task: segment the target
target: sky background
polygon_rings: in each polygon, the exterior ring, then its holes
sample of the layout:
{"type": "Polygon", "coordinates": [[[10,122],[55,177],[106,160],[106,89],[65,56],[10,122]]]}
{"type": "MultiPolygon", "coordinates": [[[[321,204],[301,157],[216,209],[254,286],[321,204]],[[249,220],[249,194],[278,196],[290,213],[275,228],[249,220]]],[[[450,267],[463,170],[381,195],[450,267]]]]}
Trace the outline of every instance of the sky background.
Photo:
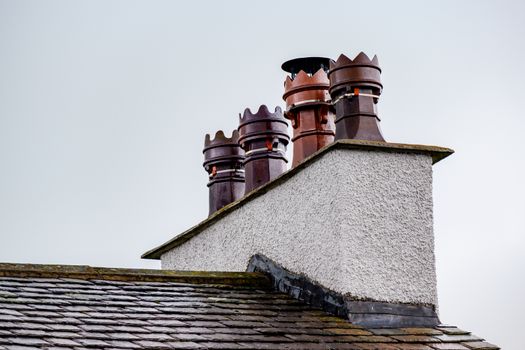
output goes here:
{"type": "Polygon", "coordinates": [[[322,2],[300,1],[221,2],[129,1],[0,1],[0,261],[11,262],[78,264],[121,267],[161,267],[158,261],[140,260],[140,255],[207,217],[207,177],[201,165],[204,134],[237,128],[237,116],[246,106],[256,110],[260,104],[283,106],[282,96],[285,73],[280,70],[281,63],[291,58],[310,55],[336,58],[342,52],[353,58],[359,51],[379,55],[384,91],[378,106],[382,129],[387,141],[436,145],[454,148],[457,153],[434,166],[434,209],[437,267],[441,320],[473,332],[506,349],[521,349],[525,286],[525,176],[524,155],[525,1],[338,1],[322,2]]]}

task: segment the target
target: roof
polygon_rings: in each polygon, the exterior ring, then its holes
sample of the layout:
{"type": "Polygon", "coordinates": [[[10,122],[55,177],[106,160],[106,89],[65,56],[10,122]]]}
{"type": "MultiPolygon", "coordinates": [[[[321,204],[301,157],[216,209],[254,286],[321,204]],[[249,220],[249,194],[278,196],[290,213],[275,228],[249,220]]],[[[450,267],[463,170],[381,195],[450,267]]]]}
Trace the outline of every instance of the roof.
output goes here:
{"type": "Polygon", "coordinates": [[[187,241],[215,222],[219,220],[230,212],[240,207],[248,202],[272,189],[296,174],[320,157],[329,152],[335,149],[353,149],[371,151],[378,151],[398,153],[427,154],[431,157],[434,164],[454,153],[453,149],[435,146],[394,143],[348,139],[342,139],[334,142],[321,149],[306,159],[301,163],[295,167],[287,171],[278,177],[262,186],[252,191],[240,199],[218,210],[203,221],[165,243],[143,254],[141,258],[152,259],[160,259],[163,254],[187,241]]]}
{"type": "Polygon", "coordinates": [[[285,294],[274,291],[267,277],[260,273],[220,273],[95,268],[82,266],[0,264],[0,350],[13,349],[235,349],[381,349],[389,350],[478,349],[498,349],[475,336],[455,327],[442,325],[432,328],[399,328],[367,329],[303,304],[285,294]]]}

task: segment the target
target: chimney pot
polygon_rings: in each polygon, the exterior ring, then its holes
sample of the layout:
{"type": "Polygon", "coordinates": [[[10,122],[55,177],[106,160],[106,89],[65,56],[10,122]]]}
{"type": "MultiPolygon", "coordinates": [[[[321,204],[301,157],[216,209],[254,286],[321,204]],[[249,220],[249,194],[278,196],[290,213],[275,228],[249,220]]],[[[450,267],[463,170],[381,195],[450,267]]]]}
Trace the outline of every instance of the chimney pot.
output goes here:
{"type": "Polygon", "coordinates": [[[244,194],[245,181],[243,165],[244,158],[244,152],[238,143],[239,135],[237,130],[234,130],[230,138],[226,137],[221,129],[215,134],[215,138],[211,141],[209,133],[205,137],[205,145],[203,151],[205,160],[203,166],[209,175],[209,181],[207,185],[209,188],[209,215],[228,204],[241,198],[244,194]]]}
{"type": "Polygon", "coordinates": [[[265,105],[261,105],[257,113],[253,114],[249,108],[245,109],[243,116],[239,115],[240,119],[238,130],[239,132],[239,144],[244,149],[246,157],[244,161],[246,179],[245,194],[260,186],[274,179],[286,170],[286,148],[290,138],[287,131],[287,123],[283,116],[280,107],[276,107],[274,113],[270,112],[265,105]]]}
{"type": "Polygon", "coordinates": [[[383,87],[380,80],[381,71],[376,55],[371,59],[361,51],[353,60],[342,54],[335,62],[331,60],[328,75],[330,82],[329,91],[332,99],[332,103],[335,107],[336,118],[335,122],[336,128],[335,139],[353,139],[379,141],[385,141],[380,129],[376,106],[383,87]]]}
{"type": "Polygon", "coordinates": [[[306,158],[323,147],[333,142],[335,133],[334,116],[330,102],[329,87],[329,80],[326,73],[330,60],[323,57],[307,57],[293,59],[284,63],[281,68],[292,75],[287,76],[284,85],[285,91],[282,99],[286,102],[285,118],[291,120],[293,131],[293,137],[294,149],[292,166],[294,167],[300,163],[306,158]]]}

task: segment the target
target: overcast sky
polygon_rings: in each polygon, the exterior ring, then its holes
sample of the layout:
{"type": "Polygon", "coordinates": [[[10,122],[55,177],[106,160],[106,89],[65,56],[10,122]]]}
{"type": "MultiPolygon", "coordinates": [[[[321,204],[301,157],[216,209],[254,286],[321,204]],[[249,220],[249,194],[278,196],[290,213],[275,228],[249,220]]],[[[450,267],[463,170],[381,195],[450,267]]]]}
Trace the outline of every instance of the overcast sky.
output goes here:
{"type": "Polygon", "coordinates": [[[384,91],[378,107],[383,132],[388,141],[437,145],[454,148],[457,153],[434,166],[434,210],[438,282],[441,321],[462,327],[508,349],[521,349],[525,286],[525,182],[524,150],[525,6],[523,1],[394,1],[260,2],[90,1],[0,1],[0,261],[42,263],[81,264],[122,267],[160,267],[159,262],[140,260],[140,255],[207,217],[207,178],[201,164],[204,135],[222,128],[230,132],[238,125],[237,114],[247,107],[257,109],[260,104],[281,105],[284,76],[279,64],[288,59],[309,54],[336,58],[341,52],[353,57],[360,51],[379,55],[384,91]]]}

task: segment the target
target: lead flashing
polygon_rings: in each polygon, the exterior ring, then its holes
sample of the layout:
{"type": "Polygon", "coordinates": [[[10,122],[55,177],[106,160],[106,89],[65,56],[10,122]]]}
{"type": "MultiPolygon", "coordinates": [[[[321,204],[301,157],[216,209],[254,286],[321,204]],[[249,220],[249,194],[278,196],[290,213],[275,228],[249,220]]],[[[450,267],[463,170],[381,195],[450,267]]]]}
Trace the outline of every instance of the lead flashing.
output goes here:
{"type": "Polygon", "coordinates": [[[335,149],[358,150],[397,153],[422,154],[430,156],[434,164],[454,153],[453,149],[443,147],[424,145],[396,143],[345,139],[339,140],[321,149],[307,158],[301,163],[273,180],[247,194],[242,198],[220,209],[206,219],[163,244],[144,253],[141,257],[145,259],[160,259],[163,254],[187,241],[229,213],[239,208],[253,199],[267,192],[292,177],[306,167],[327,153],[335,149]]]}

